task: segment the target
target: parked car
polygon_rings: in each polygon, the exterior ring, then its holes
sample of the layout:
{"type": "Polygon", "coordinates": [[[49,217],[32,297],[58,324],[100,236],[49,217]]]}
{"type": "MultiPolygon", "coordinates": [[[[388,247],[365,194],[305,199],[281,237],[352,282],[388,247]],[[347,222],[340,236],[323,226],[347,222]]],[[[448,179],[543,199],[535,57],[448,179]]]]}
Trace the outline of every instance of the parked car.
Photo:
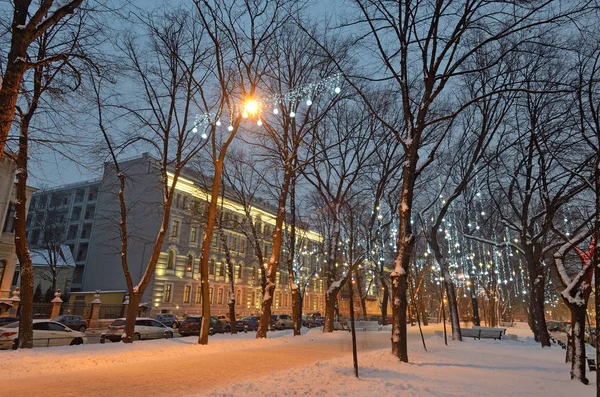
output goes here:
{"type": "Polygon", "coordinates": [[[315,322],[315,317],[307,315],[306,316],[302,316],[302,326],[309,328],[318,327],[318,325],[316,321],[315,322]]]}
{"type": "Polygon", "coordinates": [[[315,323],[318,324],[316,325],[321,327],[323,326],[325,321],[325,317],[324,316],[320,316],[315,318],[315,323]]]}
{"type": "Polygon", "coordinates": [[[177,328],[179,325],[179,321],[176,315],[171,313],[163,313],[155,317],[155,320],[169,327],[173,328],[177,328]]]}
{"type": "Polygon", "coordinates": [[[3,325],[12,323],[18,321],[18,318],[14,317],[0,317],[0,327],[4,326],[3,325]]]}
{"type": "MultiPolygon", "coordinates": [[[[202,316],[188,316],[181,324],[178,331],[182,336],[199,335],[201,326],[202,316]]],[[[231,325],[228,323],[220,321],[215,317],[211,315],[210,322],[209,335],[213,335],[216,333],[224,333],[231,332],[231,325]]]]}
{"type": "MultiPolygon", "coordinates": [[[[135,322],[134,333],[133,339],[136,340],[149,339],[172,338],[174,334],[174,330],[170,327],[166,326],[157,320],[149,318],[137,318],[135,322]]],[[[113,342],[117,342],[121,340],[124,330],[126,321],[124,317],[113,321],[106,332],[101,335],[101,339],[107,339],[113,342]]]]}
{"type": "Polygon", "coordinates": [[[292,317],[286,314],[276,314],[271,316],[271,325],[272,329],[281,330],[288,328],[286,329],[292,329],[293,327],[293,322],[292,317]]]}
{"type": "MultiPolygon", "coordinates": [[[[73,330],[60,323],[48,320],[33,320],[33,347],[42,347],[72,345],[79,345],[87,343],[87,336],[81,332],[73,330]]],[[[0,350],[12,348],[18,346],[19,322],[14,322],[0,327],[0,350]]]]}
{"type": "Polygon", "coordinates": [[[81,316],[73,315],[59,315],[51,320],[62,324],[74,330],[77,330],[84,333],[87,328],[87,323],[85,319],[81,316]]]}
{"type": "Polygon", "coordinates": [[[259,316],[248,316],[246,317],[245,317],[240,320],[236,321],[236,328],[238,332],[256,331],[258,328],[258,326],[260,318],[259,316]]]}
{"type": "Polygon", "coordinates": [[[218,315],[217,318],[220,322],[221,321],[225,322],[230,323],[231,321],[227,315],[225,315],[221,314],[223,315],[218,315]]]}
{"type": "Polygon", "coordinates": [[[549,332],[558,332],[560,328],[561,324],[560,322],[556,321],[547,321],[546,325],[549,332]]]}

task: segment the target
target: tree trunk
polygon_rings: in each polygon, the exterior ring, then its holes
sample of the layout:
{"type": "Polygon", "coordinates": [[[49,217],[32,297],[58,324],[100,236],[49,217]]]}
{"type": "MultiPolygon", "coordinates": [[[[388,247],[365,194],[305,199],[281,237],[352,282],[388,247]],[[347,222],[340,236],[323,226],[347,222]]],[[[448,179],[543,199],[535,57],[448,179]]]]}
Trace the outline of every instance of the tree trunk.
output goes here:
{"type": "Polygon", "coordinates": [[[586,362],[585,339],[585,326],[586,306],[581,306],[570,304],[568,304],[571,315],[571,336],[570,340],[571,358],[571,372],[570,370],[571,379],[575,379],[587,385],[589,381],[586,377],[586,362]]]}
{"type": "Polygon", "coordinates": [[[299,292],[298,288],[294,288],[292,291],[292,312],[294,324],[294,336],[298,336],[301,335],[300,330],[302,326],[302,312],[303,296],[299,292]]]}
{"type": "Polygon", "coordinates": [[[388,316],[387,313],[389,298],[389,290],[387,286],[383,281],[382,279],[383,296],[381,304],[382,324],[382,325],[386,325],[388,324],[387,320],[388,316]]]}
{"type": "Polygon", "coordinates": [[[544,288],[544,277],[538,269],[533,269],[529,268],[530,280],[530,289],[532,304],[532,318],[537,338],[542,347],[550,347],[550,337],[548,332],[544,314],[544,303],[545,299],[544,288]]]}
{"type": "Polygon", "coordinates": [[[365,320],[367,316],[366,305],[366,294],[363,289],[364,286],[362,284],[362,279],[359,275],[357,270],[355,270],[354,275],[355,273],[355,278],[357,285],[357,289],[359,293],[359,296],[363,320],[365,320]]]}
{"type": "Polygon", "coordinates": [[[28,131],[29,119],[23,120],[20,130],[19,149],[16,161],[17,170],[16,175],[16,180],[15,227],[15,250],[20,263],[21,279],[20,289],[21,293],[19,327],[19,348],[33,348],[33,306],[34,284],[34,271],[26,237],[27,190],[28,166],[28,131]]]}
{"type": "Polygon", "coordinates": [[[211,199],[209,204],[206,218],[207,222],[202,245],[200,264],[201,290],[202,294],[202,320],[198,343],[204,345],[208,344],[208,337],[210,326],[210,300],[208,267],[210,251],[215,223],[220,187],[221,178],[223,167],[222,161],[215,161],[214,164],[215,167],[211,192],[211,199]]]}
{"type": "Polygon", "coordinates": [[[265,338],[271,323],[271,309],[276,286],[275,282],[277,271],[279,264],[283,238],[283,228],[286,212],[286,206],[290,183],[294,172],[287,166],[285,171],[278,204],[277,215],[275,225],[275,232],[273,236],[273,242],[271,256],[267,268],[267,273],[265,290],[262,301],[260,319],[258,329],[256,335],[256,339],[265,338]]]}
{"type": "Polygon", "coordinates": [[[341,287],[339,288],[335,288],[331,290],[331,293],[329,293],[330,289],[326,294],[325,317],[323,332],[332,333],[334,329],[334,322],[336,315],[336,308],[337,296],[341,287]]]}
{"type": "Polygon", "coordinates": [[[478,305],[477,294],[476,294],[474,282],[471,281],[471,284],[469,290],[470,290],[470,294],[472,307],[473,316],[472,321],[473,319],[473,325],[478,326],[480,326],[479,308],[478,305]]]}
{"type": "Polygon", "coordinates": [[[446,263],[443,268],[444,278],[444,284],[446,289],[446,293],[448,300],[448,304],[450,313],[450,317],[452,330],[452,339],[455,340],[462,341],[461,331],[460,326],[460,319],[458,311],[457,300],[455,288],[454,284],[451,278],[447,266],[449,265],[446,263]]]}
{"type": "Polygon", "coordinates": [[[133,294],[130,290],[129,295],[129,303],[127,307],[126,322],[124,332],[121,340],[125,343],[131,343],[139,337],[135,335],[135,325],[136,319],[138,315],[139,305],[141,301],[141,296],[138,292],[134,291],[133,294]]]}
{"type": "Polygon", "coordinates": [[[235,307],[236,302],[235,297],[235,293],[233,289],[232,288],[230,295],[230,299],[228,303],[229,310],[229,314],[231,329],[231,334],[237,334],[236,320],[235,307]]]}
{"type": "Polygon", "coordinates": [[[425,304],[424,304],[422,291],[419,291],[417,295],[418,311],[419,311],[421,320],[422,320],[423,326],[428,326],[428,321],[427,314],[425,308],[425,304]]]}
{"type": "MultiPolygon", "coordinates": [[[[595,199],[596,215],[594,224],[595,228],[594,237],[595,242],[593,259],[594,271],[594,294],[596,323],[595,330],[595,343],[596,361],[597,365],[600,365],[600,321],[597,320],[600,319],[600,135],[597,136],[598,142],[598,151],[596,157],[596,163],[594,175],[595,183],[595,199]]],[[[600,397],[600,378],[597,371],[596,378],[596,397],[600,397]]]]}

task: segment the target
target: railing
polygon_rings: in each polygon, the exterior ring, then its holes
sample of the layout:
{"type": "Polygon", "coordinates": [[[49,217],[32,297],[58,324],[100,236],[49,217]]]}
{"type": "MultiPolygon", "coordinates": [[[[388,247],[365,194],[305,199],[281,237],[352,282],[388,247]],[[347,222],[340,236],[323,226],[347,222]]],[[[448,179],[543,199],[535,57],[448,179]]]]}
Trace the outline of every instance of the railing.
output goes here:
{"type": "Polygon", "coordinates": [[[91,317],[92,312],[91,314],[92,304],[73,303],[63,303],[61,307],[60,314],[72,315],[76,315],[80,316],[89,321],[91,317]]]}
{"type": "Polygon", "coordinates": [[[101,304],[99,314],[99,319],[111,319],[124,317],[124,306],[121,304],[101,304]]]}
{"type": "Polygon", "coordinates": [[[50,318],[52,311],[53,304],[51,303],[34,303],[33,306],[33,314],[34,318],[50,318]]]}

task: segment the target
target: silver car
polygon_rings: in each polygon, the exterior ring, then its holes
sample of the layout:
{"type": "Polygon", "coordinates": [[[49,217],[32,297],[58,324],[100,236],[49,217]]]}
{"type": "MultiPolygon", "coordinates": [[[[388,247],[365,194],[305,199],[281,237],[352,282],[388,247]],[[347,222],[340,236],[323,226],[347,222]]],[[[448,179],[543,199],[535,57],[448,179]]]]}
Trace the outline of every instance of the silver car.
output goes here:
{"type": "MultiPolygon", "coordinates": [[[[173,328],[165,326],[165,325],[154,319],[148,318],[137,318],[135,322],[134,333],[133,339],[136,340],[149,339],[172,338],[174,334],[173,328]]],[[[107,339],[113,342],[117,342],[121,340],[124,331],[126,320],[124,317],[113,321],[106,332],[101,335],[101,339],[107,339]]]]}
{"type": "MultiPolygon", "coordinates": [[[[33,320],[33,347],[44,347],[87,344],[87,338],[85,334],[81,332],[73,330],[60,323],[48,320],[33,320]]],[[[0,328],[0,350],[9,349],[18,344],[19,326],[19,322],[15,322],[5,325],[0,328]]]]}

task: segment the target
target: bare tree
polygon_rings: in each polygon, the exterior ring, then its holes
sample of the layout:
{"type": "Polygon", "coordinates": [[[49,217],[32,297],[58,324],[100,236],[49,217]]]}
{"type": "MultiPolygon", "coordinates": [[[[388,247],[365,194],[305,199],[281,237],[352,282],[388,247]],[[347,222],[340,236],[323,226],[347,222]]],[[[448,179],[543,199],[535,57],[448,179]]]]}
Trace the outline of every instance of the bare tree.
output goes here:
{"type": "MultiPolygon", "coordinates": [[[[209,254],[225,157],[229,148],[237,134],[244,118],[257,115],[258,111],[255,97],[258,85],[263,75],[274,35],[289,19],[288,7],[292,3],[286,0],[274,0],[254,1],[246,0],[221,2],[214,4],[208,1],[195,0],[198,17],[213,46],[214,66],[216,70],[213,81],[218,88],[218,98],[217,115],[225,114],[231,121],[228,132],[222,135],[214,133],[209,138],[213,172],[210,200],[207,212],[207,221],[200,260],[203,306],[203,316],[199,340],[199,344],[207,344],[210,325],[210,309],[208,279],[208,268],[209,254]],[[249,105],[245,108],[244,101],[249,105]]],[[[270,324],[270,317],[265,319],[264,310],[261,314],[261,324],[257,337],[261,334],[260,329],[264,329],[264,324],[270,324]]],[[[273,270],[269,269],[268,274],[275,274],[276,266],[271,265],[273,270]]],[[[264,294],[263,301],[269,299],[268,292],[264,294]]],[[[281,229],[282,222],[276,225],[276,230],[281,229]]],[[[272,254],[271,263],[275,259],[272,254]]],[[[203,102],[206,98],[203,94],[203,102]]]]}
{"type": "MultiPolygon", "coordinates": [[[[447,90],[456,90],[459,84],[457,77],[475,73],[493,66],[508,53],[516,50],[531,37],[553,24],[564,21],[586,10],[587,2],[574,2],[565,9],[554,11],[551,3],[494,3],[461,1],[457,2],[417,3],[401,0],[355,0],[358,16],[347,25],[361,32],[356,35],[377,55],[380,68],[375,75],[372,71],[366,78],[374,82],[385,82],[397,89],[405,123],[401,129],[389,126],[403,146],[405,154],[399,212],[398,253],[392,274],[393,310],[392,351],[401,361],[408,362],[406,322],[408,275],[416,236],[411,225],[416,181],[426,167],[431,164],[441,143],[446,137],[446,124],[482,96],[494,95],[497,91],[480,94],[465,101],[449,101],[447,90]],[[482,50],[495,55],[482,65],[468,62],[482,50]]],[[[376,107],[369,106],[374,115],[379,115],[376,107]]],[[[368,104],[368,97],[362,95],[368,104]]],[[[382,123],[387,120],[380,116],[382,123]]]]}
{"type": "Polygon", "coordinates": [[[142,295],[153,277],[166,234],[169,229],[171,210],[176,187],[181,171],[200,151],[206,143],[197,129],[206,129],[214,137],[214,125],[201,123],[194,126],[195,101],[200,89],[199,84],[212,73],[210,42],[205,41],[204,30],[192,21],[187,10],[177,9],[173,11],[135,16],[147,31],[147,47],[142,51],[141,43],[134,37],[127,38],[121,46],[125,63],[121,66],[139,91],[127,98],[118,98],[118,104],[109,103],[114,98],[104,91],[109,75],[92,79],[97,109],[98,124],[108,150],[119,206],[120,257],[129,295],[129,303],[123,340],[126,344],[135,340],[134,327],[142,295]],[[128,249],[131,236],[128,228],[129,212],[127,195],[130,176],[127,169],[121,167],[119,156],[122,151],[139,146],[151,149],[154,157],[151,167],[155,167],[160,181],[160,194],[162,201],[159,207],[160,224],[150,257],[137,284],[130,271],[128,249]],[[121,137],[114,131],[110,130],[111,122],[105,115],[107,109],[117,108],[117,117],[128,120],[130,129],[121,137]]]}
{"type": "Polygon", "coordinates": [[[321,198],[320,202],[326,207],[324,212],[332,219],[330,233],[325,241],[326,262],[323,267],[327,283],[324,332],[333,332],[334,313],[338,294],[346,282],[348,269],[338,267],[341,258],[339,249],[342,221],[342,211],[365,186],[360,184],[360,180],[370,165],[380,141],[382,132],[378,130],[379,126],[374,119],[364,115],[362,104],[351,103],[334,108],[328,115],[327,122],[318,128],[310,149],[314,159],[302,173],[321,198]],[[326,129],[327,133],[320,133],[326,129]]]}
{"type": "Polygon", "coordinates": [[[74,13],[84,0],[71,0],[64,3],[55,5],[53,0],[42,0],[37,8],[31,9],[31,0],[14,0],[12,5],[14,10],[11,27],[11,38],[10,49],[6,61],[6,68],[0,84],[0,157],[4,156],[4,150],[9,134],[17,106],[17,102],[23,77],[27,70],[39,69],[50,63],[57,62],[63,62],[70,57],[77,56],[77,51],[70,52],[63,52],[64,48],[60,47],[48,47],[44,52],[43,57],[39,57],[40,53],[30,54],[30,46],[52,28],[56,26],[68,15],[74,13]]]}
{"type": "MultiPolygon", "coordinates": [[[[14,15],[12,28],[11,45],[4,82],[0,91],[0,158],[4,153],[5,143],[16,111],[18,127],[18,150],[10,155],[15,161],[17,169],[15,217],[15,247],[21,270],[21,299],[19,327],[19,347],[29,348],[33,346],[32,318],[33,314],[34,276],[31,258],[26,238],[26,228],[28,163],[31,142],[44,142],[49,145],[56,141],[51,137],[53,125],[38,127],[34,122],[34,116],[43,109],[47,120],[53,120],[59,112],[60,105],[75,91],[79,88],[81,65],[76,65],[74,58],[86,58],[83,52],[85,37],[89,32],[85,27],[85,18],[81,16],[66,17],[82,2],[74,0],[50,13],[53,1],[44,1],[34,15],[27,20],[30,1],[17,1],[14,5],[14,15]],[[47,104],[51,101],[55,101],[52,107],[47,104]]],[[[54,149],[59,149],[58,143],[54,149]]],[[[62,133],[53,131],[57,135],[62,133]]]]}
{"type": "Polygon", "coordinates": [[[59,265],[63,256],[62,247],[66,239],[66,226],[62,219],[58,217],[54,208],[47,211],[43,219],[35,221],[41,232],[41,241],[40,245],[43,250],[41,254],[47,265],[41,272],[41,277],[50,282],[52,291],[56,291],[57,285],[56,285],[59,269],[59,265]]]}

